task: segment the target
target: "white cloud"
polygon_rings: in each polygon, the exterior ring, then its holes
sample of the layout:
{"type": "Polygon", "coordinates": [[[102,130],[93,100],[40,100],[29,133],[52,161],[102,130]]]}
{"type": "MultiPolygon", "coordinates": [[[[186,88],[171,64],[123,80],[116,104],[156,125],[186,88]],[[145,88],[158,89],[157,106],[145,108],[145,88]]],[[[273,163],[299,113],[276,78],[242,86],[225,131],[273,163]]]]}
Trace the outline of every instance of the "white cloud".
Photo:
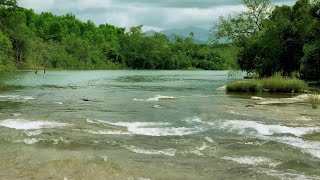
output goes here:
{"type": "MultiPolygon", "coordinates": [[[[97,24],[102,24],[107,23],[122,27],[129,27],[144,24],[144,30],[154,29],[155,30],[193,26],[207,28],[211,27],[214,21],[220,16],[228,15],[230,13],[243,10],[243,6],[240,4],[241,0],[230,0],[226,2],[225,0],[67,0],[18,0],[19,4],[23,7],[34,9],[36,12],[49,11],[59,15],[69,13],[73,13],[80,19],[85,21],[92,20],[97,24]]],[[[288,0],[278,4],[293,4],[294,0],[288,0]]]]}

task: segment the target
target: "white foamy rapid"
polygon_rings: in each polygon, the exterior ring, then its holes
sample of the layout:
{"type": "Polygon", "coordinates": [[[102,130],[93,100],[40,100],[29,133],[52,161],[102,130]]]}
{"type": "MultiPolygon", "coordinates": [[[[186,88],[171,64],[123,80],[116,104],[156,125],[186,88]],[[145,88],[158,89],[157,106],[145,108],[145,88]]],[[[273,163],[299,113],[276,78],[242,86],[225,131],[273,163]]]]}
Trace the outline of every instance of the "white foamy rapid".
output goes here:
{"type": "Polygon", "coordinates": [[[141,99],[135,98],[132,100],[137,101],[154,101],[169,100],[173,100],[178,98],[173,96],[167,96],[157,95],[154,97],[146,99],[141,99]]]}
{"type": "Polygon", "coordinates": [[[230,156],[226,156],[221,158],[222,159],[236,162],[240,164],[256,166],[266,165],[271,167],[275,167],[280,164],[281,164],[281,162],[277,162],[272,160],[265,157],[261,157],[247,156],[236,156],[228,157],[230,156]]]}
{"type": "Polygon", "coordinates": [[[1,126],[14,129],[25,130],[31,130],[49,128],[53,128],[60,127],[69,126],[70,124],[54,122],[44,121],[32,121],[21,119],[6,119],[8,120],[4,120],[0,121],[0,126],[1,126]]]}
{"type": "Polygon", "coordinates": [[[315,157],[320,158],[320,142],[318,141],[306,141],[300,138],[290,137],[279,137],[275,139],[275,141],[289,145],[302,150],[303,151],[310,154],[315,157]]]}
{"type": "Polygon", "coordinates": [[[254,131],[260,135],[268,136],[278,134],[291,134],[299,137],[303,135],[308,134],[315,132],[320,131],[320,127],[290,127],[279,125],[269,125],[254,121],[236,120],[229,120],[231,121],[226,121],[222,123],[222,127],[223,129],[227,129],[229,131],[237,131],[243,134],[247,131],[254,131]]]}
{"type": "Polygon", "coordinates": [[[31,96],[27,96],[15,95],[0,95],[0,99],[15,100],[34,100],[35,98],[31,96]]]}
{"type": "Polygon", "coordinates": [[[140,135],[153,136],[181,136],[194,134],[203,131],[202,129],[198,128],[175,127],[169,127],[170,123],[162,123],[142,122],[118,122],[116,123],[109,123],[112,124],[112,125],[126,127],[128,131],[134,134],[140,135]]]}
{"type": "Polygon", "coordinates": [[[168,149],[159,150],[149,149],[140,148],[133,146],[124,146],[126,149],[132,152],[140,154],[157,155],[176,156],[175,155],[176,151],[177,150],[172,148],[168,149]]]}
{"type": "Polygon", "coordinates": [[[256,137],[264,140],[273,141],[288,145],[301,150],[302,151],[308,153],[314,157],[320,158],[320,142],[312,141],[307,141],[302,139],[301,136],[312,133],[320,131],[320,127],[289,127],[281,125],[268,125],[253,121],[230,120],[231,121],[224,121],[220,127],[227,131],[231,131],[236,132],[240,134],[249,134],[256,137]],[[282,134],[282,135],[289,134],[297,136],[295,137],[283,137],[285,136],[279,137],[271,136],[271,135],[282,134]]]}

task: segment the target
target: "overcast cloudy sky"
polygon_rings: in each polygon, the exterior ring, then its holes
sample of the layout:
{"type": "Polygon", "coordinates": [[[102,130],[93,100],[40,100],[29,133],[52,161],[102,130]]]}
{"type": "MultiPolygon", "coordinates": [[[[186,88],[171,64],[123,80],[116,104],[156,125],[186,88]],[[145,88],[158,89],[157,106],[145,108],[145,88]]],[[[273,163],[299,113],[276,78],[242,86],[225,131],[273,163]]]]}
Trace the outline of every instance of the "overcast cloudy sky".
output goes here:
{"type": "MultiPolygon", "coordinates": [[[[97,24],[107,23],[122,27],[128,27],[144,24],[144,30],[159,30],[173,28],[182,28],[190,26],[194,26],[208,29],[219,16],[242,10],[241,0],[18,0],[19,5],[26,8],[33,8],[36,12],[49,11],[58,15],[69,13],[73,13],[80,19],[85,21],[92,20],[97,24]]],[[[297,0],[273,0],[277,4],[292,4],[297,0]]]]}

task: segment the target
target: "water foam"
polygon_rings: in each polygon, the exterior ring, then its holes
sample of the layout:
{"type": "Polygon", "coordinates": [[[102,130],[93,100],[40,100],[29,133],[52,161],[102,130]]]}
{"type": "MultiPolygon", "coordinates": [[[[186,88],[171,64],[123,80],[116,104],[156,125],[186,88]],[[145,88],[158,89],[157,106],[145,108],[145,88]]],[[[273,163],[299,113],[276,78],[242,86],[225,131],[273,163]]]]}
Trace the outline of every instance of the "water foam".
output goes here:
{"type": "Polygon", "coordinates": [[[34,100],[35,98],[31,96],[27,96],[15,95],[0,95],[0,99],[1,98],[9,100],[34,100]]]}
{"type": "Polygon", "coordinates": [[[291,146],[295,148],[299,149],[303,152],[308,153],[314,157],[320,158],[320,142],[314,141],[308,141],[301,139],[301,136],[315,132],[319,132],[320,128],[318,127],[290,127],[279,125],[268,125],[253,121],[248,121],[232,120],[223,122],[221,127],[226,130],[231,131],[236,131],[240,134],[246,134],[247,130],[252,130],[255,132],[249,132],[254,136],[261,139],[269,141],[274,141],[291,146]],[[276,134],[291,134],[297,137],[278,137],[270,136],[276,134]]]}
{"type": "Polygon", "coordinates": [[[124,146],[126,149],[132,152],[140,154],[157,155],[176,156],[175,155],[176,151],[177,150],[172,148],[168,149],[159,150],[149,149],[140,148],[133,146],[124,146]]]}
{"type": "Polygon", "coordinates": [[[27,136],[36,136],[41,134],[43,132],[40,130],[37,130],[33,131],[27,131],[25,132],[27,136]]]}
{"type": "Polygon", "coordinates": [[[28,138],[21,140],[17,140],[13,142],[21,143],[22,142],[29,145],[34,144],[38,142],[39,142],[39,140],[35,138],[28,138]]]}
{"type": "Polygon", "coordinates": [[[65,103],[61,102],[53,102],[54,104],[63,105],[65,103]]]}
{"type": "Polygon", "coordinates": [[[42,121],[32,121],[21,119],[9,119],[1,121],[0,122],[0,126],[1,126],[14,129],[23,130],[31,130],[49,128],[53,128],[60,127],[69,126],[70,124],[54,122],[42,121]]]}
{"type": "Polygon", "coordinates": [[[290,137],[279,137],[275,139],[278,142],[286,144],[302,150],[303,151],[310,154],[315,157],[320,158],[320,142],[318,141],[306,141],[300,138],[290,137]]]}
{"type": "Polygon", "coordinates": [[[236,130],[243,134],[248,130],[253,130],[260,135],[268,136],[278,134],[291,134],[299,137],[303,135],[308,134],[315,132],[320,131],[320,127],[291,127],[279,125],[269,125],[253,121],[237,120],[229,120],[231,121],[226,121],[222,123],[222,128],[227,129],[232,131],[236,130]]]}
{"type": "Polygon", "coordinates": [[[132,133],[128,132],[119,131],[117,130],[108,130],[110,131],[104,130],[96,130],[98,131],[90,130],[84,130],[84,131],[92,134],[101,135],[132,135],[132,133]]]}
{"type": "Polygon", "coordinates": [[[107,122],[102,120],[94,119],[95,120],[91,119],[86,119],[87,122],[91,124],[110,124],[107,122]]]}
{"type": "Polygon", "coordinates": [[[154,97],[146,99],[141,99],[135,98],[132,100],[137,101],[153,101],[168,100],[173,100],[178,98],[173,96],[167,96],[157,95],[154,97]]]}
{"type": "Polygon", "coordinates": [[[210,147],[205,143],[204,142],[202,146],[198,146],[194,148],[196,149],[191,150],[190,153],[195,155],[198,156],[204,156],[203,152],[201,152],[208,148],[210,147]]]}
{"type": "Polygon", "coordinates": [[[240,164],[256,166],[265,165],[272,167],[276,167],[277,165],[281,164],[280,162],[272,161],[271,159],[264,157],[245,156],[236,156],[228,157],[230,156],[226,156],[221,158],[222,159],[236,162],[240,164]]]}
{"type": "Polygon", "coordinates": [[[258,168],[260,169],[254,171],[257,171],[259,173],[274,177],[285,180],[319,180],[320,178],[320,176],[310,176],[300,173],[297,172],[293,170],[289,170],[289,172],[285,172],[277,170],[264,168],[258,168]]]}
{"type": "Polygon", "coordinates": [[[153,136],[181,136],[194,134],[202,131],[202,129],[196,128],[176,127],[167,127],[171,124],[167,123],[163,123],[143,122],[119,122],[115,123],[110,123],[110,124],[118,126],[126,127],[128,131],[134,134],[140,135],[153,136]]]}

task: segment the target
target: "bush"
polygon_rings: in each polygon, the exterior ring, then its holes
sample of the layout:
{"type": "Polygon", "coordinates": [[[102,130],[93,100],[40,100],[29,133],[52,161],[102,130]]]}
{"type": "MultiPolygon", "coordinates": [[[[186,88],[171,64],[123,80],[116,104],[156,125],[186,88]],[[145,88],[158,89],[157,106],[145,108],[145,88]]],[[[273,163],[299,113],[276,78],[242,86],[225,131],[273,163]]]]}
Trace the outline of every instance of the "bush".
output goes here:
{"type": "Polygon", "coordinates": [[[260,79],[246,80],[235,81],[227,85],[227,91],[230,92],[259,92],[263,91],[276,92],[291,93],[291,92],[295,93],[302,92],[307,89],[308,85],[307,83],[301,80],[293,78],[282,77],[277,75],[269,78],[260,79]]]}
{"type": "Polygon", "coordinates": [[[242,81],[237,81],[230,83],[227,87],[227,91],[230,92],[258,92],[262,91],[262,84],[256,80],[240,80],[242,81]]]}
{"type": "Polygon", "coordinates": [[[302,92],[307,89],[308,85],[307,83],[301,80],[293,78],[277,77],[270,77],[272,78],[261,79],[264,89],[266,89],[270,91],[271,92],[282,92],[286,93],[295,92],[302,92]]]}

